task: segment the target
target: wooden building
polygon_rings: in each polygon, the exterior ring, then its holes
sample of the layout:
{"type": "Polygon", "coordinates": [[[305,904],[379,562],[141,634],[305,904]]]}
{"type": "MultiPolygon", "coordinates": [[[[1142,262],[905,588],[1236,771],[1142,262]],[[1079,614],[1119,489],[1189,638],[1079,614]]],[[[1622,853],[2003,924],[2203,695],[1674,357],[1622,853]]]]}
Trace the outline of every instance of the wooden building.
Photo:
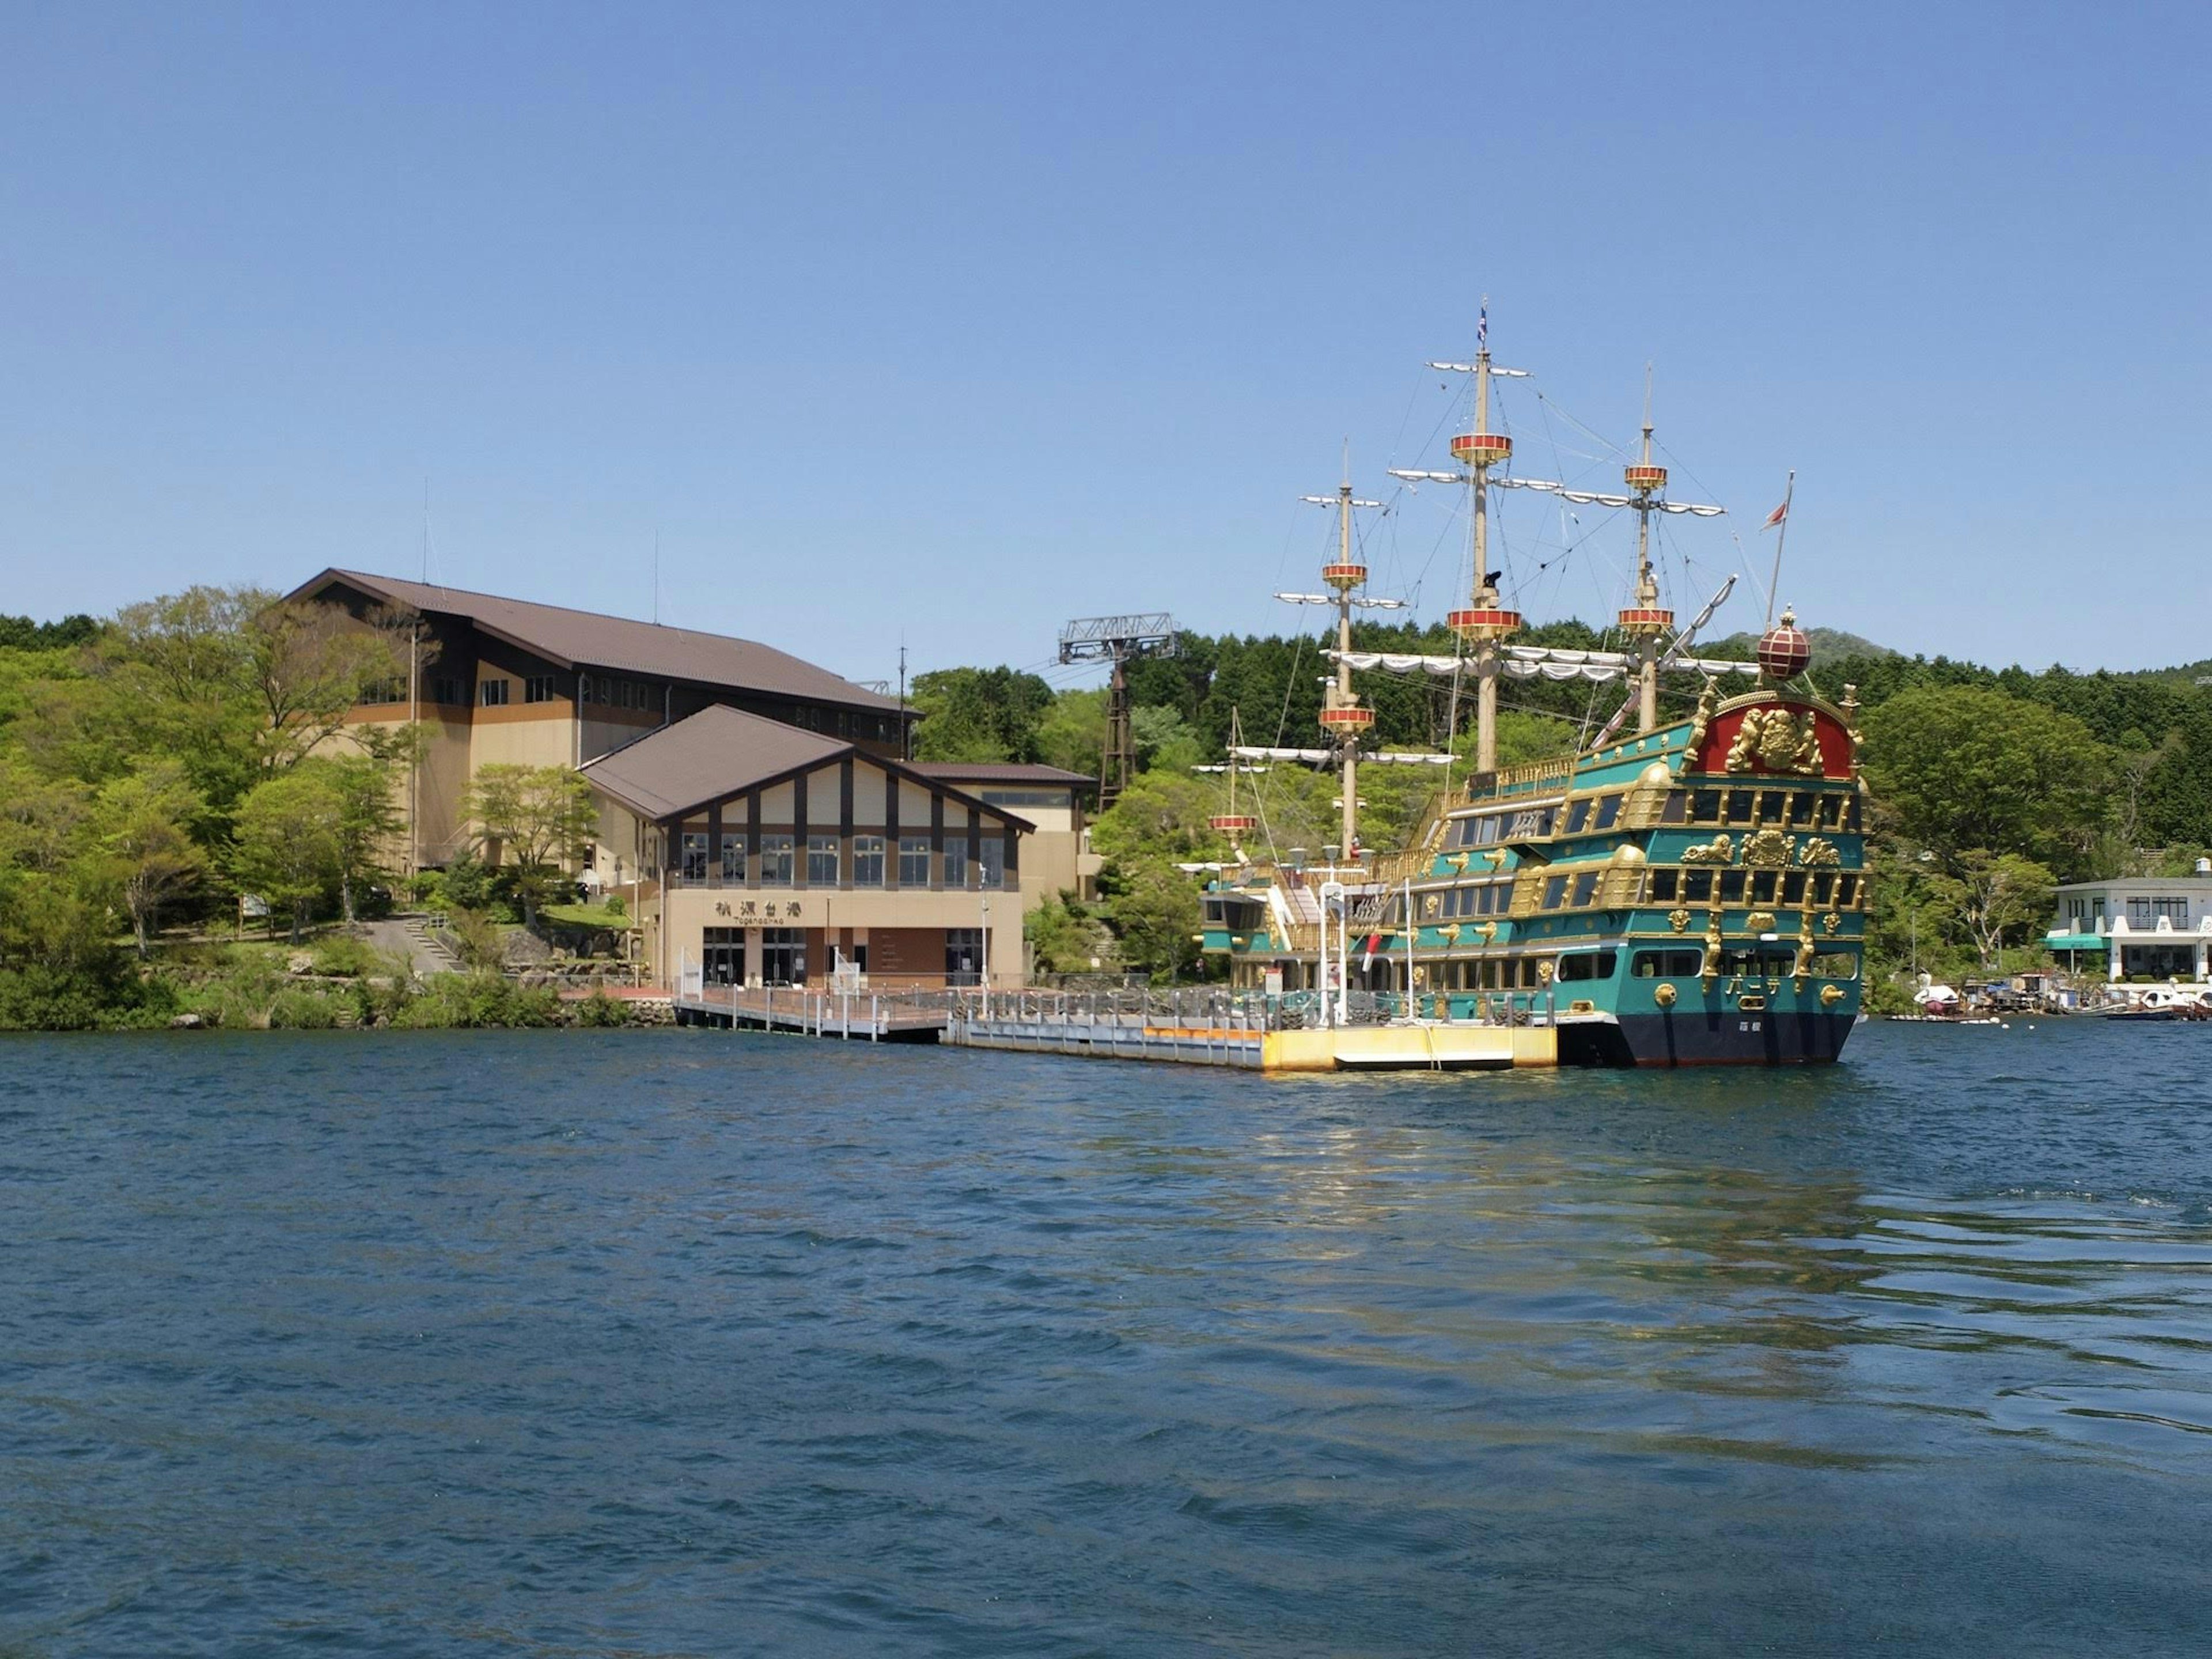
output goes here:
{"type": "Polygon", "coordinates": [[[472,837],[460,805],[475,769],[489,763],[578,766],[711,707],[726,707],[887,758],[904,754],[912,714],[896,702],[818,666],[755,641],[334,568],[301,585],[290,599],[340,607],[362,624],[389,628],[407,661],[406,672],[370,691],[349,718],[354,723],[420,721],[431,734],[426,754],[406,781],[406,867],[440,867],[467,848],[472,837]]]}
{"type": "Polygon", "coordinates": [[[714,704],[583,764],[601,811],[586,883],[623,896],[643,928],[645,960],[661,983],[674,983],[685,967],[699,967],[705,984],[825,986],[841,969],[855,987],[892,988],[1021,981],[1025,818],[856,742],[714,704]]]}

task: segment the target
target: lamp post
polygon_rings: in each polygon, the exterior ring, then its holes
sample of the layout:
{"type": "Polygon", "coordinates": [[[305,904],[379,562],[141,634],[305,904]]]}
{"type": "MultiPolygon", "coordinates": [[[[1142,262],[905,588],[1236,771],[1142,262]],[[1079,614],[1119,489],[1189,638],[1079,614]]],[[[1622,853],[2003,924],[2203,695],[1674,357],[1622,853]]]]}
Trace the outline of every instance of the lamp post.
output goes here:
{"type": "Polygon", "coordinates": [[[990,921],[991,908],[989,896],[987,890],[981,899],[981,971],[982,1016],[986,1021],[990,1018],[990,921]]]}

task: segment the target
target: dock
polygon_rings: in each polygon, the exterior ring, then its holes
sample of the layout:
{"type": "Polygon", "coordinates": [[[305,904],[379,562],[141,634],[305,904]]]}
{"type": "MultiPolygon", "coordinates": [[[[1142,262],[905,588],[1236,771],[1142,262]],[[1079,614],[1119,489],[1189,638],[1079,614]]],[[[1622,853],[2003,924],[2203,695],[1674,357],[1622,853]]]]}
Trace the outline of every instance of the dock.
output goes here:
{"type": "Polygon", "coordinates": [[[1558,1030],[1547,1006],[1533,998],[1502,1000],[1499,1017],[1479,1019],[1425,1018],[1398,998],[1354,994],[1328,1020],[1316,1000],[1202,988],[1185,990],[1073,993],[1032,991],[873,992],[857,990],[704,986],[682,985],[672,1000],[677,1024],[852,1041],[941,1043],[958,1048],[1284,1073],[1380,1070],[1502,1070],[1558,1065],[1558,1030]]]}
{"type": "Polygon", "coordinates": [[[789,988],[749,988],[687,984],[673,998],[677,1024],[775,1032],[813,1037],[878,1042],[936,1042],[945,1031],[950,1016],[946,997],[789,988]]]}

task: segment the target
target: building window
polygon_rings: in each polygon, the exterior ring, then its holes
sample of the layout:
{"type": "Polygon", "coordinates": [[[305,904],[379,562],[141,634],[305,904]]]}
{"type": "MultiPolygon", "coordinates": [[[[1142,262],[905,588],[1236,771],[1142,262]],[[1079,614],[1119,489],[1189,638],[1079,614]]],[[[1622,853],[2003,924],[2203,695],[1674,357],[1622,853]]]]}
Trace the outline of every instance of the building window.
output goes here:
{"type": "Polygon", "coordinates": [[[792,884],[793,875],[793,837],[789,835],[763,835],[760,842],[760,867],[756,878],[757,884],[786,886],[792,884]]]}
{"type": "Polygon", "coordinates": [[[853,844],[853,882],[855,886],[880,887],[884,882],[885,839],[877,836],[855,836],[853,844]]]}
{"type": "Polygon", "coordinates": [[[945,843],[943,859],[944,866],[942,884],[945,889],[964,889],[967,884],[966,856],[966,842],[964,838],[952,839],[948,836],[945,843]]]}
{"type": "Polygon", "coordinates": [[[762,980],[764,986],[801,985],[806,981],[805,936],[803,930],[790,928],[765,928],[762,930],[762,980]]]}
{"type": "Polygon", "coordinates": [[[1002,836],[988,835],[979,843],[981,884],[986,890],[998,890],[1005,886],[1006,842],[1002,836]]]}
{"type": "Polygon", "coordinates": [[[524,700],[526,703],[538,703],[553,701],[556,696],[555,678],[550,674],[527,677],[524,682],[524,700]]]}
{"type": "Polygon", "coordinates": [[[481,706],[488,708],[506,706],[510,702],[511,683],[504,678],[489,678],[481,682],[479,687],[481,706]]]}
{"type": "Polygon", "coordinates": [[[386,705],[403,702],[407,700],[407,681],[404,676],[368,680],[362,685],[356,702],[362,704],[386,705]]]}
{"type": "Polygon", "coordinates": [[[580,674],[578,678],[578,699],[580,703],[592,703],[594,700],[594,683],[592,675],[580,674]]]}
{"type": "Polygon", "coordinates": [[[2185,924],[2188,918],[2188,901],[2185,898],[2130,897],[2127,902],[2129,927],[2132,929],[2154,930],[2159,919],[2168,919],[2179,927],[2185,924]]]}
{"type": "Polygon", "coordinates": [[[706,878],[708,858],[708,839],[707,833],[685,831],[681,836],[681,878],[687,882],[702,882],[706,878]]]}
{"type": "Polygon", "coordinates": [[[725,833],[721,837],[720,866],[721,879],[726,884],[741,884],[745,881],[746,857],[745,838],[741,833],[725,833]]]}
{"type": "Polygon", "coordinates": [[[927,888],[929,884],[929,863],[930,844],[927,836],[909,836],[900,838],[898,878],[901,887],[927,888]]]}
{"type": "Polygon", "coordinates": [[[982,931],[979,928],[957,928],[945,931],[945,982],[951,986],[970,986],[981,984],[982,967],[982,931]]]}
{"type": "Polygon", "coordinates": [[[836,836],[809,836],[807,846],[808,884],[816,886],[836,886],[841,879],[839,842],[836,836]]]}
{"type": "Polygon", "coordinates": [[[447,705],[465,705],[469,701],[465,683],[459,678],[453,677],[439,677],[431,681],[431,700],[435,703],[447,705]]]}

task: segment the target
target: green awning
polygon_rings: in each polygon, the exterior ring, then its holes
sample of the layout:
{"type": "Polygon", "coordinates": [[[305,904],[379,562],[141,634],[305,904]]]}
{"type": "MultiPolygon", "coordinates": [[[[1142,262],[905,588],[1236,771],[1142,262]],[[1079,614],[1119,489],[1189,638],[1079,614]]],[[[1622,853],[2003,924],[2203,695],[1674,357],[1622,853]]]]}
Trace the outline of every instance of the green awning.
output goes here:
{"type": "Polygon", "coordinates": [[[2044,941],[2046,948],[2054,951],[2105,951],[2108,945],[2106,939],[2096,933],[2073,933],[2052,932],[2046,934],[2044,941]]]}

